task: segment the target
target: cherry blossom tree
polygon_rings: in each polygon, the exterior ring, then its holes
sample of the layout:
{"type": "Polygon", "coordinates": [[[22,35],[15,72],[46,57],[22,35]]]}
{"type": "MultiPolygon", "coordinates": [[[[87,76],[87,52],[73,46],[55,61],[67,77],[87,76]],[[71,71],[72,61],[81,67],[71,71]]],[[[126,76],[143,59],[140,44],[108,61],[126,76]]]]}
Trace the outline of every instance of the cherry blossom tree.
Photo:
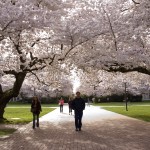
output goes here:
{"type": "MultiPolygon", "coordinates": [[[[150,34],[149,21],[149,0],[140,1],[136,0],[85,0],[81,1],[77,0],[0,0],[0,51],[0,74],[2,78],[6,77],[8,75],[13,78],[11,87],[5,90],[0,83],[0,118],[3,118],[4,110],[7,104],[12,97],[17,97],[25,79],[27,79],[32,75],[36,77],[40,82],[45,83],[43,79],[42,74],[49,72],[50,76],[56,73],[56,70],[62,70],[67,73],[72,70],[75,66],[80,69],[87,70],[90,68],[94,68],[98,70],[117,71],[123,72],[136,71],[150,75],[149,74],[149,55],[150,39],[149,32],[150,34]]],[[[51,78],[48,82],[52,84],[51,78]]]]}
{"type": "Polygon", "coordinates": [[[0,70],[1,76],[12,75],[15,80],[13,85],[10,89],[4,90],[0,84],[0,118],[3,118],[4,110],[7,104],[12,97],[17,97],[24,81],[28,74],[32,74],[37,77],[36,73],[42,70],[45,72],[47,67],[52,70],[56,69],[60,69],[64,68],[61,66],[69,61],[64,58],[68,57],[69,53],[79,45],[87,41],[94,36],[102,33],[98,33],[95,35],[92,31],[88,39],[84,37],[84,27],[86,31],[86,26],[92,28],[89,23],[85,23],[87,22],[81,18],[81,23],[76,23],[78,17],[73,18],[73,14],[69,15],[69,9],[71,12],[73,8],[77,12],[76,8],[73,7],[68,3],[58,0],[54,2],[45,0],[46,1],[32,0],[34,1],[25,0],[27,1],[8,0],[0,2],[1,11],[0,16],[1,21],[0,26],[0,44],[1,58],[0,70]],[[84,26],[80,29],[79,27],[81,24],[84,26]],[[79,37],[79,32],[81,34],[79,37]]]}

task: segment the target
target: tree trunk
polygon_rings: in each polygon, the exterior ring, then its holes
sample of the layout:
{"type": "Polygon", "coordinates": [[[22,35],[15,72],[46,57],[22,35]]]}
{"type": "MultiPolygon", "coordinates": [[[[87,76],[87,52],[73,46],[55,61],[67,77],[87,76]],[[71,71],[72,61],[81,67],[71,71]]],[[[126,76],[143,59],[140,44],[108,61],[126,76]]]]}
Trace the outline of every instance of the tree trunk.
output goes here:
{"type": "Polygon", "coordinates": [[[13,88],[8,90],[4,92],[3,93],[2,89],[1,87],[0,94],[0,121],[4,120],[4,114],[6,105],[7,105],[11,98],[16,97],[18,96],[24,80],[26,75],[26,73],[18,73],[17,75],[16,73],[15,79],[16,77],[16,82],[15,80],[13,88]]]}

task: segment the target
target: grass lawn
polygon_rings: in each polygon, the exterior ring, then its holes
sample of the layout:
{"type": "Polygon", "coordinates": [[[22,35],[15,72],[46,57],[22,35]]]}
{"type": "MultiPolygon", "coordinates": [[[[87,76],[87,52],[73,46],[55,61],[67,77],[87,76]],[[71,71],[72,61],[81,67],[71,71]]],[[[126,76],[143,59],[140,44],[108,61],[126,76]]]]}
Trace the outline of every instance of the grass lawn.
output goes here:
{"type": "MultiPolygon", "coordinates": [[[[28,108],[20,108],[23,107],[22,105],[21,107],[11,108],[7,107],[5,110],[4,118],[5,118],[9,121],[7,122],[13,124],[17,124],[22,123],[20,124],[28,123],[32,121],[32,113],[30,111],[30,107],[28,108]]],[[[54,110],[54,108],[42,108],[42,113],[41,111],[40,116],[42,116],[54,110]]]]}
{"type": "MultiPolygon", "coordinates": [[[[31,107],[30,109],[30,105],[26,105],[27,107],[28,108],[23,108],[26,106],[24,105],[19,105],[18,107],[18,104],[16,108],[13,108],[7,107],[5,110],[4,118],[8,119],[7,120],[7,121],[3,123],[10,124],[24,124],[28,123],[32,121],[32,113],[30,111],[31,107]]],[[[11,134],[15,131],[17,130],[15,129],[10,129],[12,128],[8,129],[10,128],[6,129],[0,129],[0,137],[2,137],[2,136],[11,134]]],[[[43,108],[42,106],[42,112],[40,113],[40,117],[54,110],[56,108],[45,108],[47,107],[43,108]]]]}
{"type": "MultiPolygon", "coordinates": [[[[125,102],[107,102],[103,103],[98,103],[92,105],[96,106],[125,106],[125,102]]],[[[150,105],[150,101],[143,101],[141,102],[128,102],[129,107],[130,106],[143,105],[150,105]]]]}
{"type": "Polygon", "coordinates": [[[111,107],[103,106],[101,107],[107,110],[121,114],[127,116],[142,120],[149,122],[150,122],[150,106],[137,106],[131,105],[129,106],[128,107],[128,111],[125,110],[125,107],[111,107]]]}
{"type": "Polygon", "coordinates": [[[124,115],[135,118],[149,122],[150,122],[150,101],[144,101],[142,102],[128,102],[128,111],[126,111],[125,106],[125,102],[114,102],[100,103],[92,104],[95,106],[100,106],[105,109],[110,111],[118,113],[124,115]]]}
{"type": "Polygon", "coordinates": [[[17,130],[15,129],[10,129],[12,128],[8,129],[0,129],[0,137],[11,134],[15,131],[17,130]]]}
{"type": "MultiPolygon", "coordinates": [[[[11,102],[9,103],[8,103],[7,107],[21,107],[19,106],[24,107],[31,107],[31,104],[27,103],[16,103],[12,102],[14,103],[11,102]]],[[[44,107],[58,107],[58,104],[41,104],[43,108],[44,107]]]]}

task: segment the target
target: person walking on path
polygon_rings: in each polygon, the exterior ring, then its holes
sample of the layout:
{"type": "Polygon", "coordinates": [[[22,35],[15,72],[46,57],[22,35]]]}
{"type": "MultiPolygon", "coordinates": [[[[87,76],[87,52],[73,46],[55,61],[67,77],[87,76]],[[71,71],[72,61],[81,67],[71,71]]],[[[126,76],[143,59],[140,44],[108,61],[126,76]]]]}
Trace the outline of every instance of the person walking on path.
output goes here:
{"type": "Polygon", "coordinates": [[[69,107],[69,116],[71,114],[72,116],[72,97],[69,97],[68,105],[69,107]]]}
{"type": "Polygon", "coordinates": [[[89,97],[87,101],[87,106],[91,107],[90,106],[90,102],[89,97]]]}
{"type": "Polygon", "coordinates": [[[62,97],[59,101],[60,111],[61,112],[63,112],[63,109],[64,101],[62,97]]]}
{"type": "Polygon", "coordinates": [[[75,123],[76,131],[81,131],[82,123],[83,110],[85,109],[85,102],[80,96],[80,92],[76,92],[76,97],[72,102],[72,108],[75,112],[75,123]]]}
{"type": "Polygon", "coordinates": [[[31,106],[31,111],[33,114],[33,129],[35,129],[35,123],[38,128],[39,126],[39,115],[42,110],[41,108],[41,104],[37,97],[35,96],[34,95],[31,106]]]}

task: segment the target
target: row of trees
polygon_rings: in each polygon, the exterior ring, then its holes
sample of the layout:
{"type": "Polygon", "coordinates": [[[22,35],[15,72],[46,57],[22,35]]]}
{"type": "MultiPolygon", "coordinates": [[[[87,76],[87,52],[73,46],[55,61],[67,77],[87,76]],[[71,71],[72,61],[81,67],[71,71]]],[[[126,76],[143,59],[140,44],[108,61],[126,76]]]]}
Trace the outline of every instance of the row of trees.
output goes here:
{"type": "Polygon", "coordinates": [[[149,75],[150,73],[150,61],[149,59],[150,53],[149,49],[150,45],[150,39],[149,35],[150,31],[149,24],[150,5],[149,0],[138,1],[132,0],[114,0],[108,1],[102,0],[98,1],[92,0],[84,0],[81,2],[77,0],[48,0],[50,1],[44,0],[0,0],[0,51],[0,73],[1,77],[0,92],[0,118],[3,119],[4,110],[7,104],[12,97],[17,97],[25,80],[30,85],[29,79],[32,80],[36,79],[42,84],[46,85],[55,90],[59,88],[64,81],[70,81],[71,71],[74,67],[80,69],[84,72],[103,69],[112,72],[124,72],[137,71],[149,75]],[[9,87],[5,87],[4,79],[8,78],[11,83],[9,87]]]}

